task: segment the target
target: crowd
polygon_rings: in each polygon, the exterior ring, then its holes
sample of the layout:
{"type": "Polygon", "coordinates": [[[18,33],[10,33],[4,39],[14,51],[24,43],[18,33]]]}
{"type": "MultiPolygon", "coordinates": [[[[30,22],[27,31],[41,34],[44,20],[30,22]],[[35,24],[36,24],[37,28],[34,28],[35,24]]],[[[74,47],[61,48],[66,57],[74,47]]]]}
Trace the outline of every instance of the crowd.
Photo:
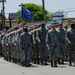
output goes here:
{"type": "Polygon", "coordinates": [[[9,29],[5,29],[1,31],[0,32],[0,54],[3,58],[4,56],[4,60],[15,63],[19,64],[23,66],[30,67],[32,62],[34,64],[49,65],[47,64],[51,63],[51,67],[58,67],[58,64],[65,64],[65,61],[69,62],[69,66],[73,65],[71,64],[73,63],[75,67],[75,24],[73,23],[72,23],[69,28],[66,24],[64,27],[62,23],[58,23],[52,22],[52,24],[47,28],[45,28],[45,24],[44,23],[32,25],[31,26],[27,26],[25,23],[21,23],[20,25],[13,27],[9,29]]]}

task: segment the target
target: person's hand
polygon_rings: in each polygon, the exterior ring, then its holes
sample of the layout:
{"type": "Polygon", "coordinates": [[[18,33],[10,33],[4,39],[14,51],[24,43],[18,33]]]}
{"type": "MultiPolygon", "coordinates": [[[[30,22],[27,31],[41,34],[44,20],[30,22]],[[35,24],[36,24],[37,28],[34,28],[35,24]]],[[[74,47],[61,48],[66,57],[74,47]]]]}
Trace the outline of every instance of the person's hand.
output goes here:
{"type": "Polygon", "coordinates": [[[8,44],[5,45],[8,47],[8,44]]]}
{"type": "Polygon", "coordinates": [[[47,46],[48,47],[49,47],[48,43],[47,46]]]}
{"type": "Polygon", "coordinates": [[[14,47],[15,46],[18,44],[14,43],[14,47]]]}

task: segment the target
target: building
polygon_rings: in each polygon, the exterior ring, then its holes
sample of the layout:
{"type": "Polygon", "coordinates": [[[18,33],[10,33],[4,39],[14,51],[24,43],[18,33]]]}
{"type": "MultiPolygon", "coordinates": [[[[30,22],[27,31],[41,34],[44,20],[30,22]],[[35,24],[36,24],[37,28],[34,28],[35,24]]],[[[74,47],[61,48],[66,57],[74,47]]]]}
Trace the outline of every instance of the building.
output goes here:
{"type": "MultiPolygon", "coordinates": [[[[16,26],[18,24],[17,20],[11,20],[11,26],[16,26]]],[[[5,28],[6,26],[10,27],[10,21],[9,20],[5,20],[5,28]]],[[[2,20],[0,18],[0,26],[2,24],[2,20]]]]}
{"type": "Polygon", "coordinates": [[[54,14],[53,12],[52,20],[55,21],[63,21],[61,20],[65,17],[64,16],[62,12],[55,12],[54,14]]]}

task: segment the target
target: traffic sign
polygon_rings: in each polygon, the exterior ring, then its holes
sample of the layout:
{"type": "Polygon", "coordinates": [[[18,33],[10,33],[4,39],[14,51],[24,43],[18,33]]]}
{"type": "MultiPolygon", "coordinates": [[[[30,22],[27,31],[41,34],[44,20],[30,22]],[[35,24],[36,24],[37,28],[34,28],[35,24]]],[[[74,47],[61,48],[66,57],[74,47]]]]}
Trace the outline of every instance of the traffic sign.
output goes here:
{"type": "Polygon", "coordinates": [[[17,13],[9,13],[9,17],[11,18],[15,18],[19,17],[19,14],[17,13]]]}

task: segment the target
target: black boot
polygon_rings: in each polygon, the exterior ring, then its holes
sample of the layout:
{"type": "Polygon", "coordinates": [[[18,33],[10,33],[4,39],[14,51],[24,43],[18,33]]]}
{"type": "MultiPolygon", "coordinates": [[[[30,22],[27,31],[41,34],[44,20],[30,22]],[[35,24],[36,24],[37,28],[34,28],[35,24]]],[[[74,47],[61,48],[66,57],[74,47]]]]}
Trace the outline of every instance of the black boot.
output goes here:
{"type": "Polygon", "coordinates": [[[73,65],[72,64],[71,60],[69,60],[69,66],[73,65]]]}
{"type": "Polygon", "coordinates": [[[16,58],[14,58],[14,63],[16,63],[16,58]]]}
{"type": "Polygon", "coordinates": [[[16,62],[17,64],[18,60],[16,57],[16,62]]]}
{"type": "Polygon", "coordinates": [[[41,65],[43,65],[43,60],[41,60],[41,65]]]}
{"type": "Polygon", "coordinates": [[[29,60],[28,60],[26,65],[24,66],[26,67],[30,67],[31,65],[29,60]]]}
{"type": "Polygon", "coordinates": [[[8,61],[8,57],[6,57],[6,61],[8,61]]]}
{"type": "Polygon", "coordinates": [[[53,60],[51,60],[51,67],[53,67],[53,60]]]}
{"type": "Polygon", "coordinates": [[[57,66],[57,62],[58,61],[54,60],[54,67],[59,67],[57,66]]]}
{"type": "Polygon", "coordinates": [[[68,59],[68,55],[67,54],[65,60],[67,63],[68,59]]]}
{"type": "Polygon", "coordinates": [[[58,64],[61,64],[60,59],[59,57],[58,60],[58,64]]]}
{"type": "Polygon", "coordinates": [[[64,60],[63,59],[61,64],[64,64],[64,60]]]}
{"type": "Polygon", "coordinates": [[[13,58],[13,63],[15,63],[15,58],[13,58]]]}
{"type": "Polygon", "coordinates": [[[36,58],[34,58],[33,63],[36,64],[36,58]]]}
{"type": "Polygon", "coordinates": [[[44,65],[48,65],[47,60],[46,58],[45,61],[44,65]]]}
{"type": "Polygon", "coordinates": [[[21,65],[24,66],[25,66],[25,63],[23,61],[21,65]]]}
{"type": "Polygon", "coordinates": [[[21,64],[21,59],[19,59],[19,64],[21,64]]]}
{"type": "Polygon", "coordinates": [[[39,57],[37,60],[37,64],[39,64],[39,57]]]}
{"type": "Polygon", "coordinates": [[[9,57],[9,62],[11,62],[11,57],[9,57]]]}

